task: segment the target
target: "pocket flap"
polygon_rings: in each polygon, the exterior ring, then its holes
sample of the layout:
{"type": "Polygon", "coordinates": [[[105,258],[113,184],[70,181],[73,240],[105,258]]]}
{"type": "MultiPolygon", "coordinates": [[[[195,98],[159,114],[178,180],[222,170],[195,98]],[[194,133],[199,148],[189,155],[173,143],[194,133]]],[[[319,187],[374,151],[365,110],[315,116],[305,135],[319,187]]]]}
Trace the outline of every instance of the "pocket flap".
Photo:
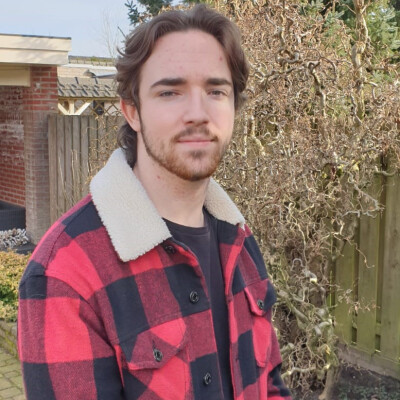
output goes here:
{"type": "Polygon", "coordinates": [[[271,349],[271,337],[273,328],[271,324],[271,308],[276,300],[276,292],[268,278],[267,279],[253,284],[245,288],[245,291],[251,313],[253,314],[252,323],[252,335],[254,350],[256,361],[259,367],[265,367],[267,366],[271,349]]]}
{"type": "Polygon", "coordinates": [[[135,337],[120,344],[122,350],[125,356],[128,368],[131,370],[148,369],[157,369],[161,368],[173,357],[182,350],[186,343],[187,339],[185,323],[180,319],[161,324],[142,332],[135,337]]]}
{"type": "Polygon", "coordinates": [[[276,292],[269,279],[257,282],[245,287],[245,293],[251,309],[252,313],[259,316],[262,316],[266,314],[268,310],[270,310],[272,306],[276,301],[276,292]]]}

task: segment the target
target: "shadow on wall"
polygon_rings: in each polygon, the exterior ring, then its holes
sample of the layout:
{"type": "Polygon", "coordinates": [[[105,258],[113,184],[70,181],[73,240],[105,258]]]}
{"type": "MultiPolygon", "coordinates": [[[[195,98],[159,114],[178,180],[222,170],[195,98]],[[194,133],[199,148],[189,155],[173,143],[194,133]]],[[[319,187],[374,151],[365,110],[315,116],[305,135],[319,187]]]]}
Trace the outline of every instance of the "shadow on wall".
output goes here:
{"type": "Polygon", "coordinates": [[[2,201],[0,201],[0,251],[11,249],[20,254],[27,254],[33,251],[36,246],[30,243],[25,231],[26,223],[26,217],[25,208],[2,201]]]}
{"type": "Polygon", "coordinates": [[[16,228],[25,229],[25,208],[15,205],[2,201],[0,201],[0,231],[8,230],[16,228]]]}

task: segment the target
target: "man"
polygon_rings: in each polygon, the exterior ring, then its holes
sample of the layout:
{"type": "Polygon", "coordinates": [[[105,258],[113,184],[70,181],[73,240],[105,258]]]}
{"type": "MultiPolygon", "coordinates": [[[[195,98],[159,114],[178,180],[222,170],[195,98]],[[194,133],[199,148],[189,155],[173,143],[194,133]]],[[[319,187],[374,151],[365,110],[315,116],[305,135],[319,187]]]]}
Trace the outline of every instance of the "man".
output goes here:
{"type": "Polygon", "coordinates": [[[281,379],[279,348],[271,321],[271,308],[275,298],[260,252],[240,212],[211,176],[217,167],[231,138],[235,112],[242,102],[248,71],[237,29],[228,19],[204,6],[198,6],[187,12],[177,11],[165,13],[138,27],[127,40],[126,47],[117,64],[117,78],[122,110],[127,122],[120,132],[121,149],[115,150],[106,165],[92,180],[89,195],[56,223],[38,245],[21,282],[18,337],[27,399],[152,399],[244,399],[291,399],[281,379]]]}

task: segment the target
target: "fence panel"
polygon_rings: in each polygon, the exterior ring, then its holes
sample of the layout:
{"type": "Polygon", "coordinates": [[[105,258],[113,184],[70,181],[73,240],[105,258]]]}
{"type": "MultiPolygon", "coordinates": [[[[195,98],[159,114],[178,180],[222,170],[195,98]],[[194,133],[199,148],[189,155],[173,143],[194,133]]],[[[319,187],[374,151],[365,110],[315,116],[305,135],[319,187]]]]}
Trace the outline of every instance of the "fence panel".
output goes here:
{"type": "MultiPolygon", "coordinates": [[[[381,219],[379,215],[374,218],[363,216],[360,221],[359,247],[360,253],[358,271],[358,300],[361,305],[357,317],[357,344],[358,348],[371,355],[375,353],[377,330],[377,308],[378,280],[380,240],[379,235],[381,224],[381,219]]],[[[373,192],[377,193],[382,183],[381,177],[377,177],[374,183],[373,192]]]]}
{"type": "Polygon", "coordinates": [[[400,198],[400,178],[396,175],[387,179],[387,191],[385,213],[386,216],[385,221],[384,238],[383,271],[382,275],[383,279],[382,301],[381,320],[381,354],[386,359],[399,362],[400,352],[400,240],[400,210],[398,202],[400,198]]]}
{"type": "Polygon", "coordinates": [[[88,193],[90,178],[104,163],[115,146],[116,133],[123,120],[121,116],[75,116],[53,115],[49,117],[49,129],[48,133],[49,143],[50,207],[51,223],[54,221],[88,193]]]}
{"type": "MultiPolygon", "coordinates": [[[[57,166],[57,156],[58,152],[57,145],[57,122],[56,118],[50,118],[48,127],[49,135],[49,191],[50,199],[56,199],[58,191],[57,188],[57,168],[54,166],[57,166]]],[[[56,219],[56,202],[50,202],[50,220],[53,221],[56,219]]]]}
{"type": "MultiPolygon", "coordinates": [[[[88,192],[87,188],[90,174],[89,173],[89,151],[81,151],[81,173],[82,171],[81,178],[81,196],[84,197],[88,192]]],[[[81,149],[89,149],[89,122],[88,118],[81,118],[80,133],[80,141],[81,149]]]]}
{"type": "MultiPolygon", "coordinates": [[[[57,118],[57,130],[55,135],[56,145],[56,161],[54,165],[49,166],[50,169],[55,168],[57,174],[56,181],[57,191],[57,195],[53,207],[51,204],[51,208],[55,210],[55,218],[57,218],[61,210],[66,210],[66,204],[64,187],[65,185],[65,138],[64,123],[64,119],[60,118],[57,118]]],[[[51,135],[49,135],[49,144],[50,140],[51,135]]]]}
{"type": "Polygon", "coordinates": [[[336,283],[341,289],[337,292],[335,313],[336,325],[336,331],[341,341],[347,345],[346,351],[341,354],[351,362],[356,361],[378,372],[388,374],[400,380],[400,209],[397,202],[400,197],[400,178],[397,174],[390,177],[376,177],[372,190],[376,195],[383,186],[383,190],[380,194],[380,201],[384,206],[384,213],[375,217],[362,217],[359,222],[359,231],[355,246],[346,245],[344,251],[343,258],[336,263],[335,270],[336,283]],[[339,294],[347,290],[352,290],[350,297],[354,301],[353,305],[338,301],[339,294]]]}

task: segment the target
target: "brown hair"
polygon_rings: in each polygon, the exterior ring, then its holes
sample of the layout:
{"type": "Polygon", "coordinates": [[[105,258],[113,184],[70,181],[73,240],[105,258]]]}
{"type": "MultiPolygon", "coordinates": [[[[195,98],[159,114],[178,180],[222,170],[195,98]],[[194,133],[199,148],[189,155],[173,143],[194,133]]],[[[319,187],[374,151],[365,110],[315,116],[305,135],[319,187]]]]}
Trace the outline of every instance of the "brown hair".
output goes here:
{"type": "MultiPolygon", "coordinates": [[[[166,34],[197,29],[212,35],[223,46],[232,77],[234,92],[235,109],[238,110],[243,103],[245,98],[244,94],[249,72],[248,64],[241,46],[240,33],[237,27],[228,18],[200,3],[188,11],[171,10],[160,14],[149,21],[140,25],[127,37],[124,51],[120,53],[116,64],[117,72],[116,79],[118,83],[117,92],[126,103],[134,105],[140,113],[139,90],[140,74],[142,66],[150,56],[158,39],[166,34]]],[[[127,160],[132,167],[136,161],[137,134],[126,121],[118,133],[118,143],[126,152],[127,160]]]]}

